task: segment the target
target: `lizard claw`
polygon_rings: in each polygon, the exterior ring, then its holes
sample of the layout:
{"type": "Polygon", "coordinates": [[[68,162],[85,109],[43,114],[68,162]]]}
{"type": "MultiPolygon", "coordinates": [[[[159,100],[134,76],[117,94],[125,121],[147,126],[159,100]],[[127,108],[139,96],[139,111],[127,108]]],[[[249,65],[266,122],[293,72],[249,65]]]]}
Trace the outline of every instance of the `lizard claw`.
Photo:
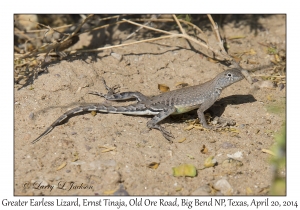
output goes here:
{"type": "Polygon", "coordinates": [[[96,91],[91,91],[87,93],[90,94],[96,95],[102,97],[104,97],[105,99],[106,96],[107,95],[96,91]]]}
{"type": "Polygon", "coordinates": [[[169,132],[164,129],[165,128],[160,127],[160,129],[159,129],[163,135],[168,141],[172,142],[172,138],[173,140],[175,138],[172,133],[169,132]]]}

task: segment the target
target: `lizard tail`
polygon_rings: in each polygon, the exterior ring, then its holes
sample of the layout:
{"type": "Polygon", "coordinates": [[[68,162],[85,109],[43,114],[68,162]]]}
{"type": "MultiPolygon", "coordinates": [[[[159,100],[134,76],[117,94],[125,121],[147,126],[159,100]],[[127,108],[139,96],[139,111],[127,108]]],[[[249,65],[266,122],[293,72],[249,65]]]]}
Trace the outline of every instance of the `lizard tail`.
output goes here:
{"type": "Polygon", "coordinates": [[[66,119],[72,116],[72,115],[84,112],[94,111],[101,112],[113,113],[130,114],[141,114],[145,109],[144,105],[141,107],[129,105],[130,106],[116,106],[118,107],[104,105],[102,104],[90,104],[88,105],[80,106],[72,109],[66,112],[62,115],[54,122],[37,138],[31,142],[33,144],[39,141],[42,137],[46,135],[53,130],[56,126],[60,124],[66,119]]]}

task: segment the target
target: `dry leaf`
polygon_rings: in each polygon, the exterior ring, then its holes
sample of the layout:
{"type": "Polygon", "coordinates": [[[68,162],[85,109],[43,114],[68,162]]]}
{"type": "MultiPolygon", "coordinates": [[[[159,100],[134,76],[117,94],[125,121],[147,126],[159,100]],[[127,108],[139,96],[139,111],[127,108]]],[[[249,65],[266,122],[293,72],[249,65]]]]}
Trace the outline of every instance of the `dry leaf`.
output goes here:
{"type": "Polygon", "coordinates": [[[185,137],[183,138],[179,140],[178,139],[178,143],[181,143],[185,141],[187,139],[185,137]]]}
{"type": "Polygon", "coordinates": [[[239,62],[243,59],[239,56],[232,56],[234,60],[234,61],[239,62]]]}
{"type": "Polygon", "coordinates": [[[186,127],[185,126],[184,130],[190,130],[194,128],[194,125],[190,125],[186,127]]]}
{"type": "Polygon", "coordinates": [[[259,64],[259,62],[255,60],[251,59],[248,59],[247,62],[249,64],[259,64]]]}
{"type": "Polygon", "coordinates": [[[63,162],[60,166],[56,168],[56,171],[60,170],[66,166],[68,164],[65,162],[63,162]]]}
{"type": "Polygon", "coordinates": [[[74,158],[72,161],[73,162],[77,161],[78,159],[79,161],[78,152],[75,152],[74,156],[73,154],[74,158]]]}
{"type": "Polygon", "coordinates": [[[184,87],[188,86],[188,83],[182,82],[177,82],[175,85],[175,87],[184,87]]]}
{"type": "Polygon", "coordinates": [[[230,169],[237,168],[243,166],[243,163],[241,161],[231,158],[229,158],[227,159],[222,162],[222,167],[225,168],[230,169]]]}
{"type": "Polygon", "coordinates": [[[214,59],[208,57],[207,60],[213,63],[218,63],[219,61],[218,60],[214,60],[214,59]]]}
{"type": "Polygon", "coordinates": [[[112,195],[118,190],[106,190],[108,191],[104,191],[103,194],[106,195],[112,195]]]}
{"type": "Polygon", "coordinates": [[[255,50],[251,48],[250,50],[245,52],[245,54],[252,55],[256,55],[256,51],[255,50]]]}
{"type": "Polygon", "coordinates": [[[277,53],[276,55],[275,53],[274,58],[275,56],[275,61],[279,63],[281,61],[277,53]]]}
{"type": "Polygon", "coordinates": [[[163,84],[158,84],[158,89],[162,92],[166,92],[170,91],[170,89],[167,85],[163,84]]]}
{"type": "Polygon", "coordinates": [[[200,150],[202,154],[207,154],[208,150],[206,146],[204,144],[201,150],[200,150]]]}
{"type": "Polygon", "coordinates": [[[253,190],[252,192],[251,188],[247,187],[246,190],[246,195],[254,195],[253,190]]]}
{"type": "Polygon", "coordinates": [[[157,169],[160,164],[161,163],[153,162],[151,163],[146,167],[148,167],[153,169],[157,169]]]}
{"type": "Polygon", "coordinates": [[[209,130],[205,128],[201,125],[194,125],[193,128],[200,130],[209,130]]]}
{"type": "Polygon", "coordinates": [[[274,101],[274,97],[271,95],[267,95],[267,100],[270,101],[274,101]]]}
{"type": "Polygon", "coordinates": [[[98,113],[96,111],[91,111],[92,116],[94,116],[98,113]]]}
{"type": "Polygon", "coordinates": [[[181,164],[180,166],[176,167],[174,167],[172,168],[173,172],[173,176],[177,177],[182,176],[195,177],[197,174],[197,170],[195,166],[191,164],[181,164]]]}
{"type": "Polygon", "coordinates": [[[101,151],[103,153],[115,150],[117,148],[115,147],[109,147],[103,146],[99,146],[99,148],[105,148],[105,149],[101,151]]]}
{"type": "Polygon", "coordinates": [[[236,133],[240,133],[238,132],[240,131],[234,128],[229,128],[230,132],[236,133]]]}
{"type": "Polygon", "coordinates": [[[181,186],[177,186],[175,190],[177,192],[182,190],[183,188],[181,186]]]}
{"type": "Polygon", "coordinates": [[[187,153],[187,157],[189,157],[191,159],[195,159],[192,155],[188,154],[187,153]]]}
{"type": "Polygon", "coordinates": [[[227,40],[237,39],[241,39],[247,37],[243,35],[238,35],[240,36],[232,36],[226,39],[229,39],[227,40]]]}
{"type": "Polygon", "coordinates": [[[273,152],[267,149],[262,149],[262,152],[267,153],[271,155],[275,156],[277,155],[273,152]]]}
{"type": "Polygon", "coordinates": [[[217,162],[215,158],[214,160],[214,156],[211,156],[207,158],[204,162],[204,167],[206,168],[213,167],[217,162]]]}

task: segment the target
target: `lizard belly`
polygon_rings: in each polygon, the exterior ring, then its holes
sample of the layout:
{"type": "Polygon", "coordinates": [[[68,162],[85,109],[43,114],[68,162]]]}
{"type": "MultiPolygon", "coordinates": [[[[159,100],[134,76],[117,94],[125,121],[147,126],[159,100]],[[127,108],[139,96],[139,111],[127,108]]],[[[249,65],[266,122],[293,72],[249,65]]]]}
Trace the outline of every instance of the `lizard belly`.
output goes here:
{"type": "Polygon", "coordinates": [[[131,111],[121,112],[116,112],[114,113],[119,113],[127,115],[156,115],[160,112],[159,111],[143,110],[141,111],[135,111],[129,112],[131,111]]]}
{"type": "Polygon", "coordinates": [[[173,115],[174,115],[188,112],[196,109],[199,108],[200,105],[198,103],[197,105],[189,106],[175,106],[176,110],[175,114],[174,112],[173,115]]]}

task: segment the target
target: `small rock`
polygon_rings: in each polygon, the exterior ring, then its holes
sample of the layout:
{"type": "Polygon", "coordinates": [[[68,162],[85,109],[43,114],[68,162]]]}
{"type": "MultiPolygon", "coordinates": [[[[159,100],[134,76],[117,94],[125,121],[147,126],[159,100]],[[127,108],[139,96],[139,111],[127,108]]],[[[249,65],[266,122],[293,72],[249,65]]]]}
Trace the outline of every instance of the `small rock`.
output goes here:
{"type": "Polygon", "coordinates": [[[209,185],[206,185],[202,186],[197,189],[193,192],[192,191],[191,195],[211,195],[211,187],[210,189],[209,185]]]}
{"type": "Polygon", "coordinates": [[[115,160],[105,160],[107,161],[101,160],[94,160],[96,161],[92,161],[90,164],[86,164],[82,165],[82,170],[100,170],[104,168],[105,167],[115,167],[116,165],[116,164],[115,160]]]}
{"type": "Polygon", "coordinates": [[[34,113],[32,111],[29,115],[29,119],[33,120],[34,116],[34,113]]]}
{"type": "Polygon", "coordinates": [[[267,88],[271,89],[275,87],[272,81],[268,80],[264,80],[266,81],[261,81],[254,83],[254,87],[255,86],[262,89],[263,88],[267,88]]]}
{"type": "Polygon", "coordinates": [[[284,89],[285,85],[282,83],[281,82],[278,86],[280,91],[284,89]]]}
{"type": "Polygon", "coordinates": [[[238,127],[242,129],[246,127],[246,125],[244,124],[240,124],[238,127]]]}
{"type": "Polygon", "coordinates": [[[58,181],[62,179],[62,177],[58,176],[54,178],[56,179],[54,180],[58,181]]]}
{"type": "Polygon", "coordinates": [[[227,154],[227,157],[235,159],[236,158],[242,158],[243,156],[242,152],[238,151],[238,152],[233,153],[235,154],[227,154]]]}
{"type": "Polygon", "coordinates": [[[119,61],[121,61],[123,57],[122,55],[112,52],[111,55],[113,57],[119,61]]]}
{"type": "Polygon", "coordinates": [[[91,149],[93,148],[88,145],[85,145],[86,150],[89,151],[91,149]]]}
{"type": "Polygon", "coordinates": [[[235,146],[229,142],[225,142],[223,143],[222,143],[221,147],[225,149],[234,148],[235,146]]]}
{"type": "Polygon", "coordinates": [[[21,80],[18,82],[18,84],[23,85],[27,83],[27,79],[25,78],[21,80]]]}
{"type": "Polygon", "coordinates": [[[227,159],[222,162],[222,167],[228,169],[232,169],[236,168],[235,169],[244,165],[243,164],[241,161],[230,158],[227,159]]]}
{"type": "Polygon", "coordinates": [[[121,184],[120,183],[120,188],[118,190],[113,193],[113,195],[118,196],[129,196],[129,193],[125,190],[123,185],[121,184]]]}
{"type": "Polygon", "coordinates": [[[84,130],[84,131],[89,132],[93,130],[93,128],[91,127],[86,127],[84,130]]]}
{"type": "Polygon", "coordinates": [[[216,190],[218,190],[224,195],[232,195],[233,193],[233,189],[229,183],[226,179],[221,179],[217,181],[213,186],[216,190]]]}

